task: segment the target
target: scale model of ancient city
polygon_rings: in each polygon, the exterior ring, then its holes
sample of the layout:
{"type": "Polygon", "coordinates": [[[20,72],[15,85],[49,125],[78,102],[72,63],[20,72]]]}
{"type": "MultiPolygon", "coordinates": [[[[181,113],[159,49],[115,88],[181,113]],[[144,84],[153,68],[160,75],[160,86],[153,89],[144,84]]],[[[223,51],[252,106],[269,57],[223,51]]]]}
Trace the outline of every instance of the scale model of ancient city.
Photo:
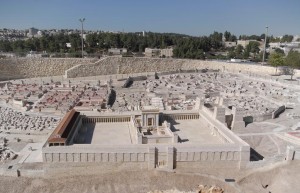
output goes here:
{"type": "MultiPolygon", "coordinates": [[[[162,58],[133,58],[113,56],[99,59],[55,59],[51,58],[7,59],[0,60],[1,75],[12,74],[24,78],[0,82],[0,98],[1,174],[13,176],[37,176],[51,173],[50,169],[60,165],[71,168],[84,164],[95,164],[105,170],[117,168],[122,171],[133,170],[141,171],[152,170],[178,172],[176,171],[194,172],[209,169],[225,168],[229,170],[241,170],[265,166],[300,159],[300,123],[299,97],[300,87],[298,81],[289,81],[279,76],[270,76],[275,73],[275,67],[226,62],[162,58]]],[[[300,75],[297,70],[295,76],[300,75]]]]}

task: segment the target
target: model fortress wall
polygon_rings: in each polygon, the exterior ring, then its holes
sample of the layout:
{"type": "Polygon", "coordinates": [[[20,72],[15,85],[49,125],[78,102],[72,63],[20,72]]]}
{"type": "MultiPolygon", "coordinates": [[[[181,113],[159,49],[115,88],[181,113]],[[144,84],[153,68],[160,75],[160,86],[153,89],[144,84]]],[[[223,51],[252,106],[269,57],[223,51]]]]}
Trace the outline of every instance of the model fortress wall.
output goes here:
{"type": "MultiPolygon", "coordinates": [[[[157,72],[185,70],[203,69],[204,68],[224,70],[235,73],[240,72],[245,73],[245,72],[263,75],[269,74],[268,75],[276,73],[276,68],[268,66],[261,66],[238,63],[231,63],[216,61],[190,60],[191,59],[177,59],[143,58],[107,57],[99,60],[93,58],[91,59],[65,58],[18,58],[4,59],[0,60],[0,78],[3,80],[38,77],[57,76],[65,75],[66,78],[70,78],[105,75],[120,74],[129,74],[145,72],[157,72]]],[[[300,74],[300,70],[295,70],[295,77],[300,74]]]]}
{"type": "MultiPolygon", "coordinates": [[[[120,74],[130,74],[148,72],[177,72],[180,70],[188,70],[205,69],[205,68],[236,73],[240,72],[245,73],[251,73],[263,75],[268,75],[275,74],[276,68],[268,66],[263,66],[251,65],[243,63],[230,63],[222,61],[191,60],[191,59],[155,58],[144,58],[112,57],[106,57],[94,63],[88,64],[80,64],[73,67],[65,71],[64,78],[70,78],[83,77],[105,75],[120,74]]],[[[299,75],[300,71],[296,70],[294,75],[299,75]]]]}
{"type": "Polygon", "coordinates": [[[147,106],[138,111],[119,113],[79,112],[72,110],[68,112],[49,138],[43,148],[43,158],[44,162],[98,162],[105,165],[114,167],[119,164],[128,169],[132,168],[151,169],[155,168],[180,169],[192,170],[209,166],[217,167],[240,168],[245,167],[249,160],[250,154],[250,146],[225,127],[225,113],[224,109],[217,106],[212,114],[206,112],[206,107],[202,105],[199,98],[198,102],[194,109],[190,110],[166,111],[160,111],[156,108],[147,106]]]}
{"type": "Polygon", "coordinates": [[[50,75],[53,76],[63,75],[66,70],[71,68],[79,64],[86,63],[84,64],[96,62],[98,60],[93,58],[92,59],[70,58],[10,58],[6,59],[0,59],[0,80],[25,78],[42,77],[46,77],[50,75]]]}

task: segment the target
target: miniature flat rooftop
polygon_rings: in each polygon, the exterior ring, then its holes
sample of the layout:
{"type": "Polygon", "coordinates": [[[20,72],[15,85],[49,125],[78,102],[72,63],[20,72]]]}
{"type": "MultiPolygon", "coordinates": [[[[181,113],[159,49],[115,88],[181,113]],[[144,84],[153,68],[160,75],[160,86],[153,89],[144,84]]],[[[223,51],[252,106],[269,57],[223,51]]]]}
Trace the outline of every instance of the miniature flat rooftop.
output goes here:
{"type": "Polygon", "coordinates": [[[173,126],[180,139],[179,140],[180,143],[197,144],[204,144],[202,145],[211,144],[221,144],[225,143],[221,141],[219,137],[212,135],[211,131],[207,126],[206,120],[200,117],[200,119],[190,120],[177,120],[175,124],[173,126]]]}
{"type": "Polygon", "coordinates": [[[132,144],[132,141],[130,136],[129,125],[126,121],[122,123],[102,123],[90,124],[86,124],[87,130],[86,134],[81,137],[84,137],[84,143],[87,144],[109,145],[119,145],[132,144]]]}

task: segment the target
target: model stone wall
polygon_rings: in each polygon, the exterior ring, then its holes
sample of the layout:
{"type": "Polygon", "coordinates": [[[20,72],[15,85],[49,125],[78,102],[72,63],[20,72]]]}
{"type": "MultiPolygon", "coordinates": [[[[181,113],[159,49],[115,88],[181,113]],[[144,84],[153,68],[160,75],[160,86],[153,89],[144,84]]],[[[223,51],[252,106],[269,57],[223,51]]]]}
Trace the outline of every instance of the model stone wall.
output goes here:
{"type": "Polygon", "coordinates": [[[31,78],[36,77],[55,76],[64,75],[65,71],[70,68],[79,64],[84,64],[94,62],[97,60],[95,59],[91,59],[71,58],[11,58],[7,59],[0,59],[0,80],[3,80],[19,78],[31,78]]]}
{"type": "Polygon", "coordinates": [[[68,71],[67,73],[67,77],[70,78],[85,76],[92,76],[114,74],[126,74],[146,72],[171,71],[179,71],[180,69],[184,70],[200,68],[205,68],[207,61],[200,61],[172,59],[161,59],[139,58],[133,58],[113,57],[109,57],[104,60],[102,60],[94,64],[90,65],[81,65],[68,71]]]}
{"type": "Polygon", "coordinates": [[[119,57],[109,57],[105,59],[103,59],[93,64],[86,64],[75,67],[71,69],[67,70],[65,74],[67,78],[83,77],[90,76],[105,75],[114,74],[118,74],[118,65],[122,64],[121,63],[118,59],[123,59],[119,57]]]}
{"type": "Polygon", "coordinates": [[[147,166],[148,160],[148,156],[149,152],[147,147],[123,146],[108,146],[86,145],[72,145],[74,146],[56,147],[43,147],[43,158],[44,162],[108,162],[112,163],[121,162],[138,162],[145,163],[147,166]]]}
{"type": "Polygon", "coordinates": [[[153,169],[156,167],[165,167],[169,169],[179,168],[182,169],[188,166],[191,168],[201,168],[209,166],[216,167],[241,168],[245,167],[245,165],[249,160],[249,147],[230,144],[224,144],[220,145],[206,145],[196,149],[193,145],[183,147],[176,145],[173,147],[163,145],[150,147],[142,145],[127,145],[120,147],[115,147],[91,145],[88,146],[84,145],[80,145],[61,147],[43,147],[43,158],[44,162],[92,162],[111,163],[113,167],[115,163],[125,164],[129,164],[134,167],[141,167],[142,164],[144,169],[153,169]]]}
{"type": "MultiPolygon", "coordinates": [[[[19,78],[27,78],[51,76],[57,76],[64,75],[69,78],[104,75],[117,74],[146,73],[144,72],[163,72],[172,71],[174,72],[182,70],[193,70],[206,68],[237,73],[239,72],[246,73],[251,73],[265,75],[274,74],[276,70],[273,67],[256,65],[211,61],[179,59],[142,58],[111,57],[109,57],[99,60],[95,59],[67,58],[18,58],[0,59],[0,80],[14,79],[19,78]]],[[[299,69],[296,73],[296,76],[300,75],[299,69]]]]}
{"type": "MultiPolygon", "coordinates": [[[[274,74],[276,70],[275,68],[268,66],[253,65],[240,63],[232,63],[213,61],[194,60],[184,59],[171,59],[149,58],[136,58],[114,57],[108,57],[93,64],[88,64],[80,65],[68,70],[66,73],[66,77],[70,78],[90,76],[95,76],[113,74],[126,74],[148,72],[155,72],[174,71],[174,72],[182,70],[192,70],[208,68],[222,71],[225,70],[230,72],[239,73],[251,73],[263,75],[267,75],[274,74]]],[[[298,71],[296,74],[300,74],[298,71]]]]}

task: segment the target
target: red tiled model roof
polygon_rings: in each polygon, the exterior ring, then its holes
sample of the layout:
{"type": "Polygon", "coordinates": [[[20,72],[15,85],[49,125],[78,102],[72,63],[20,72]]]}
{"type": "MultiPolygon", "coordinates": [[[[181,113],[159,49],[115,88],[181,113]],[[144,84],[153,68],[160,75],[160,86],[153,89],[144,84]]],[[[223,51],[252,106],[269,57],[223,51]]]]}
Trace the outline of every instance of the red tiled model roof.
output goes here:
{"type": "Polygon", "coordinates": [[[68,112],[60,122],[48,139],[47,142],[50,143],[64,143],[66,139],[62,137],[66,129],[74,115],[75,115],[76,112],[73,108],[72,110],[68,112]]]}

